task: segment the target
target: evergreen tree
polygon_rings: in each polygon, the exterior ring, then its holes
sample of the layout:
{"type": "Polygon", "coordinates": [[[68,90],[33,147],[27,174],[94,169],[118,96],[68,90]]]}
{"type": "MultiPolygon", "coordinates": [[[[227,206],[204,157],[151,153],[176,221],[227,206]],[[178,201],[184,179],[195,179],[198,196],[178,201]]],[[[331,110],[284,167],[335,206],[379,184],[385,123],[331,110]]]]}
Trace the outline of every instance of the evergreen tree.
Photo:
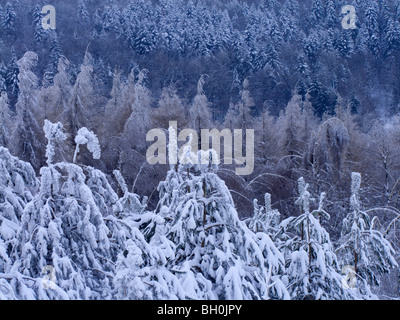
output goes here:
{"type": "Polygon", "coordinates": [[[387,273],[394,267],[397,266],[394,256],[394,251],[391,245],[383,236],[379,231],[373,229],[372,221],[367,212],[363,211],[361,208],[360,200],[361,174],[357,173],[352,173],[352,179],[351,190],[352,194],[350,199],[351,211],[343,222],[339,251],[341,255],[341,260],[342,266],[349,265],[353,267],[357,276],[357,282],[362,289],[368,292],[368,284],[379,284],[379,279],[382,274],[387,273]]]}
{"type": "Polygon", "coordinates": [[[374,55],[378,55],[379,51],[380,44],[379,25],[379,19],[378,8],[376,2],[370,2],[367,7],[365,13],[366,22],[366,26],[368,31],[368,35],[367,44],[369,49],[374,55]]]}
{"type": "Polygon", "coordinates": [[[181,163],[187,163],[180,166],[178,172],[172,170],[168,173],[167,180],[159,185],[160,199],[158,210],[162,217],[167,221],[167,238],[176,245],[176,254],[175,259],[170,261],[184,285],[191,283],[192,291],[197,293],[201,299],[252,299],[269,299],[288,298],[286,290],[280,281],[278,276],[283,270],[283,258],[268,235],[261,233],[255,234],[248,229],[244,222],[240,221],[232,199],[226,186],[212,170],[211,161],[216,155],[211,152],[198,151],[199,163],[209,163],[205,165],[190,166],[197,155],[184,153],[181,159],[181,163]]]}
{"type": "Polygon", "coordinates": [[[32,199],[38,190],[39,182],[31,165],[13,157],[7,149],[0,147],[0,277],[3,285],[9,288],[10,295],[15,298],[13,290],[10,285],[5,283],[4,279],[9,280],[10,277],[3,277],[11,271],[14,259],[13,255],[18,245],[17,233],[21,223],[21,217],[26,206],[32,199]]]}
{"type": "Polygon", "coordinates": [[[278,226],[280,221],[280,214],[278,210],[272,209],[271,200],[271,194],[266,193],[264,198],[265,200],[265,206],[259,206],[257,200],[254,200],[254,216],[246,220],[246,224],[248,225],[249,229],[255,233],[263,232],[267,234],[273,238],[278,230],[278,226]]]}
{"type": "Polygon", "coordinates": [[[337,13],[336,5],[334,0],[327,0],[325,4],[326,21],[326,25],[330,28],[335,28],[340,22],[337,13]]]}
{"type": "Polygon", "coordinates": [[[14,101],[16,100],[19,92],[18,83],[19,67],[18,69],[17,61],[18,61],[16,53],[14,47],[12,47],[11,50],[11,59],[8,64],[7,72],[5,80],[6,80],[6,84],[8,91],[9,97],[14,101]]]}
{"type": "MultiPolygon", "coordinates": [[[[48,142],[46,154],[48,158],[46,167],[41,168],[41,186],[39,192],[24,210],[22,217],[22,224],[18,231],[17,238],[19,242],[18,248],[15,252],[15,262],[12,268],[13,279],[11,283],[18,299],[108,299],[112,298],[113,287],[112,282],[114,271],[115,251],[112,238],[113,233],[107,226],[102,216],[108,216],[108,211],[104,211],[104,204],[109,202],[99,187],[107,181],[99,171],[94,171],[90,167],[86,169],[67,162],[53,164],[56,144],[66,139],[65,135],[62,131],[62,125],[46,122],[44,129],[48,142]],[[47,270],[51,270],[50,283],[44,282],[42,274],[47,270]],[[34,283],[30,283],[28,279],[33,279],[34,283]]],[[[113,188],[104,186],[109,193],[113,188]]],[[[115,246],[120,247],[120,243],[116,242],[115,246]]]]}
{"type": "Polygon", "coordinates": [[[303,178],[299,178],[299,197],[297,203],[301,209],[301,215],[297,217],[291,217],[281,223],[280,236],[282,240],[280,247],[285,254],[286,260],[286,272],[284,278],[292,299],[299,300],[339,300],[356,299],[359,297],[356,292],[344,289],[342,282],[343,276],[338,273],[338,264],[336,255],[328,233],[320,224],[322,219],[329,219],[329,215],[323,210],[325,194],[321,194],[318,209],[310,211],[310,195],[308,187],[303,178]],[[288,235],[293,232],[293,236],[288,235]]]}
{"type": "Polygon", "coordinates": [[[43,17],[40,6],[36,6],[33,12],[32,17],[32,24],[35,30],[35,34],[34,36],[37,43],[41,43],[43,40],[44,36],[46,33],[42,25],[42,19],[43,17]]]}
{"type": "Polygon", "coordinates": [[[90,16],[86,6],[86,0],[80,0],[79,2],[77,14],[79,19],[83,22],[87,22],[90,18],[90,16]]]}
{"type": "Polygon", "coordinates": [[[5,5],[3,13],[1,17],[1,26],[6,33],[7,34],[14,34],[15,32],[15,25],[17,16],[13,6],[10,2],[6,2],[8,3],[5,5]]]}

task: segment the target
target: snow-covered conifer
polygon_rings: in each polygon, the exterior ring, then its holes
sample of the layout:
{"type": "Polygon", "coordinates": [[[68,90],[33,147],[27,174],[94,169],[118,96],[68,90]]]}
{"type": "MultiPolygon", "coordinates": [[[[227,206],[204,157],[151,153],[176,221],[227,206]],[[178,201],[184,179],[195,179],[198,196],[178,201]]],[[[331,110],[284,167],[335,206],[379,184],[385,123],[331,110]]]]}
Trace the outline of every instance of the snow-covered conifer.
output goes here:
{"type": "Polygon", "coordinates": [[[39,182],[31,165],[13,157],[7,149],[0,147],[0,284],[0,299],[15,299],[14,291],[9,281],[13,278],[9,276],[15,258],[13,254],[18,246],[17,232],[20,227],[22,214],[26,206],[32,199],[38,190],[39,182]]]}
{"type": "Polygon", "coordinates": [[[167,222],[167,237],[176,247],[175,259],[170,261],[171,265],[177,271],[182,283],[188,283],[188,276],[193,282],[191,286],[202,290],[193,290],[203,298],[211,299],[215,297],[219,299],[267,299],[288,298],[287,293],[278,276],[283,270],[283,256],[277,249],[268,235],[264,233],[254,233],[248,229],[245,223],[240,221],[229,191],[223,181],[211,170],[210,164],[192,168],[193,173],[180,166],[178,172],[171,170],[168,175],[166,181],[160,184],[160,202],[157,210],[167,222]]]}
{"type": "Polygon", "coordinates": [[[354,292],[350,290],[346,290],[343,285],[343,276],[338,273],[338,264],[336,255],[332,244],[329,235],[319,222],[323,219],[329,219],[329,214],[323,209],[325,194],[321,194],[319,204],[316,210],[311,211],[311,196],[308,190],[308,185],[302,177],[299,181],[299,197],[297,203],[301,209],[301,215],[297,217],[291,217],[283,221],[280,226],[279,237],[283,240],[280,244],[281,250],[285,253],[286,265],[286,273],[283,279],[290,293],[292,299],[299,300],[309,299],[316,300],[338,300],[357,299],[359,296],[354,292]]]}
{"type": "Polygon", "coordinates": [[[361,207],[360,199],[361,181],[361,174],[356,172],[352,174],[351,192],[352,194],[350,199],[351,211],[344,220],[342,229],[339,251],[342,266],[352,266],[357,276],[358,285],[366,294],[369,293],[368,285],[379,285],[380,276],[390,271],[393,267],[398,266],[394,257],[395,252],[391,245],[378,230],[374,230],[372,225],[370,216],[361,207]]]}
{"type": "Polygon", "coordinates": [[[268,193],[266,193],[264,198],[265,202],[264,206],[260,206],[255,198],[254,203],[254,216],[246,220],[246,224],[248,225],[249,229],[256,233],[260,232],[264,232],[273,237],[275,234],[277,232],[280,220],[280,214],[278,210],[272,208],[271,199],[271,195],[268,193]]]}

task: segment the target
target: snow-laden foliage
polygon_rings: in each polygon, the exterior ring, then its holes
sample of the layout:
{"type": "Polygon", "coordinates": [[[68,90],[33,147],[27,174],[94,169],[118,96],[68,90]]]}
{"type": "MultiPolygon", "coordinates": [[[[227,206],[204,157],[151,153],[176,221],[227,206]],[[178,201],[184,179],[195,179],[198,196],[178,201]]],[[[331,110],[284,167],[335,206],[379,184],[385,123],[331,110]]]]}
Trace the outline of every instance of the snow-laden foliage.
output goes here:
{"type": "Polygon", "coordinates": [[[55,143],[63,141],[66,139],[66,136],[62,130],[63,126],[60,122],[56,124],[54,124],[47,120],[45,120],[45,123],[43,128],[45,135],[46,138],[48,142],[46,149],[47,164],[50,165],[52,164],[54,155],[55,155],[55,143]]]}
{"type": "Polygon", "coordinates": [[[229,191],[223,181],[211,170],[209,166],[192,167],[193,171],[180,166],[177,172],[172,169],[168,174],[166,181],[159,185],[160,199],[158,210],[159,214],[167,221],[167,237],[176,247],[175,258],[170,263],[185,286],[189,286],[197,298],[240,299],[283,299],[288,298],[288,294],[279,277],[284,270],[284,261],[283,256],[276,247],[268,235],[264,233],[253,233],[239,218],[229,191]]]}
{"type": "MultiPolygon", "coordinates": [[[[16,236],[17,242],[12,254],[13,264],[8,272],[8,276],[15,295],[18,299],[88,299],[111,298],[112,279],[114,264],[112,260],[116,260],[116,252],[112,248],[111,233],[102,217],[107,216],[112,202],[116,203],[118,199],[102,173],[91,168],[87,168],[88,174],[82,168],[74,164],[64,162],[53,164],[49,161],[49,165],[41,169],[40,176],[40,190],[23,209],[19,227],[16,236]],[[51,281],[50,291],[44,279],[48,277],[51,281]]],[[[46,123],[45,132],[49,143],[48,150],[56,139],[64,140],[60,125],[46,123]]],[[[54,153],[48,152],[50,160],[54,153]]]]}
{"type": "MultiPolygon", "coordinates": [[[[9,272],[13,261],[13,253],[18,245],[17,233],[20,226],[21,217],[26,206],[33,198],[38,190],[39,184],[34,171],[30,164],[23,162],[12,156],[7,149],[0,147],[0,274],[9,272]]],[[[0,289],[3,293],[9,290],[0,276],[1,285],[5,290],[0,289]]]]}
{"type": "Polygon", "coordinates": [[[321,194],[319,204],[316,210],[311,211],[310,204],[311,196],[308,190],[308,186],[303,178],[299,179],[299,197],[297,202],[301,209],[301,215],[297,217],[291,217],[281,223],[280,237],[282,240],[280,248],[285,254],[287,272],[283,278],[293,300],[302,300],[306,299],[310,300],[335,300],[356,299],[360,297],[355,290],[348,290],[343,287],[343,276],[339,274],[337,258],[332,244],[329,235],[321,225],[321,220],[330,218],[329,214],[323,209],[325,194],[321,194]]]}
{"type": "Polygon", "coordinates": [[[343,266],[348,265],[353,266],[361,284],[366,281],[370,284],[379,284],[379,278],[382,274],[390,272],[393,267],[397,266],[394,250],[391,245],[384,237],[380,231],[374,230],[370,217],[366,211],[362,210],[360,201],[361,177],[361,173],[353,173],[352,176],[350,204],[351,204],[351,210],[343,222],[342,233],[339,250],[342,260],[343,266]]]}
{"type": "Polygon", "coordinates": [[[84,127],[78,130],[78,134],[75,138],[76,148],[73,161],[75,164],[79,151],[80,145],[87,145],[88,150],[92,153],[94,159],[100,159],[101,153],[101,151],[99,141],[96,135],[91,131],[84,127]]]}
{"type": "Polygon", "coordinates": [[[280,220],[280,214],[278,210],[272,209],[271,202],[271,195],[267,192],[264,197],[265,205],[261,207],[256,199],[253,201],[254,205],[254,215],[250,218],[246,220],[246,224],[248,225],[249,229],[256,233],[261,232],[267,233],[268,235],[273,236],[276,234],[280,220]]]}

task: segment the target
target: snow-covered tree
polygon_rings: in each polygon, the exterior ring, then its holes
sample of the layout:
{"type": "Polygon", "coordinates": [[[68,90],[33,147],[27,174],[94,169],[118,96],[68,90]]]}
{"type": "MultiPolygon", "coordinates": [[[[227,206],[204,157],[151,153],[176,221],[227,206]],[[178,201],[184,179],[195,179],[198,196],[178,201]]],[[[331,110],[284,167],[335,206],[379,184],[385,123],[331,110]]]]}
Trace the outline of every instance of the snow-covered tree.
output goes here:
{"type": "Polygon", "coordinates": [[[315,174],[329,173],[330,174],[337,174],[341,175],[345,158],[346,151],[349,145],[350,139],[348,130],[343,122],[337,118],[331,118],[321,124],[318,130],[313,135],[311,141],[311,146],[307,160],[309,165],[311,166],[315,174]]]}
{"type": "Polygon", "coordinates": [[[17,63],[18,60],[14,47],[12,47],[11,52],[11,58],[9,62],[8,63],[7,71],[5,79],[8,90],[9,96],[11,96],[15,98],[17,97],[19,91],[18,86],[18,79],[19,69],[17,63]]]}
{"type": "Polygon", "coordinates": [[[70,64],[67,58],[60,58],[58,62],[57,73],[53,79],[53,85],[46,87],[41,87],[40,98],[40,103],[43,107],[45,112],[44,117],[50,121],[54,122],[58,122],[60,120],[65,120],[63,113],[69,108],[69,103],[71,98],[72,88],[67,70],[70,64]]]}
{"type": "Polygon", "coordinates": [[[170,121],[178,121],[178,126],[184,128],[188,122],[185,108],[182,101],[178,95],[175,88],[172,85],[163,89],[160,99],[158,102],[158,108],[154,110],[154,115],[153,117],[158,127],[168,129],[170,121]]]}
{"type": "MultiPolygon", "coordinates": [[[[151,109],[151,93],[145,85],[145,81],[148,70],[144,69],[139,72],[137,81],[133,82],[133,92],[131,92],[133,100],[129,104],[131,109],[129,118],[125,121],[123,134],[126,140],[132,140],[132,137],[136,137],[135,145],[135,149],[142,147],[145,141],[145,137],[147,132],[151,127],[152,121],[150,117],[151,109]],[[140,139],[142,143],[139,142],[140,139]]],[[[132,74],[129,81],[135,80],[131,78],[134,75],[132,74]]]]}
{"type": "Polygon", "coordinates": [[[266,193],[264,199],[264,206],[260,206],[255,198],[254,203],[254,216],[246,220],[246,224],[248,225],[249,229],[255,233],[264,232],[272,237],[274,237],[277,231],[280,220],[280,214],[278,210],[272,208],[271,199],[271,195],[268,193],[266,193]]]}
{"type": "MultiPolygon", "coordinates": [[[[117,292],[118,298],[124,300],[172,300],[192,298],[196,300],[196,296],[191,297],[186,295],[177,276],[166,267],[167,261],[173,257],[173,250],[169,250],[170,256],[165,256],[164,251],[155,245],[147,243],[142,233],[136,227],[131,227],[125,245],[127,249],[120,253],[116,265],[116,274],[114,281],[117,292]]],[[[158,246],[165,246],[165,243],[157,243],[158,246]]]]}
{"type": "Polygon", "coordinates": [[[122,146],[119,149],[119,164],[118,168],[124,176],[126,176],[132,184],[140,178],[141,171],[142,166],[147,163],[145,155],[146,153],[146,136],[148,131],[153,128],[152,110],[151,106],[152,98],[150,90],[146,87],[145,83],[146,75],[148,70],[140,70],[136,80],[135,69],[132,69],[127,82],[122,90],[124,105],[129,110],[127,119],[125,119],[122,132],[118,143],[122,146]]]}
{"type": "Polygon", "coordinates": [[[389,272],[393,267],[398,266],[394,257],[395,252],[391,245],[378,230],[374,230],[371,219],[367,212],[362,209],[360,201],[361,177],[361,173],[352,173],[351,193],[352,193],[350,200],[351,210],[343,222],[339,251],[342,266],[348,265],[353,267],[355,271],[359,285],[362,289],[368,292],[368,285],[379,284],[380,276],[389,272]]]}
{"type": "Polygon", "coordinates": [[[112,282],[117,251],[111,239],[113,235],[103,218],[109,215],[109,208],[113,208],[112,203],[117,203],[117,196],[112,194],[112,190],[103,174],[89,167],[87,168],[64,162],[52,164],[55,143],[65,140],[61,125],[47,122],[44,128],[48,143],[47,150],[48,166],[41,168],[41,183],[40,190],[24,209],[21,217],[22,222],[17,234],[18,244],[13,256],[15,261],[9,273],[12,278],[10,283],[14,290],[16,297],[20,299],[112,299],[112,282]],[[49,277],[52,283],[43,282],[47,275],[42,274],[50,271],[49,277]]]}
{"type": "Polygon", "coordinates": [[[55,155],[55,151],[56,143],[63,142],[66,138],[66,136],[62,130],[64,126],[60,123],[54,124],[47,120],[45,120],[44,128],[43,128],[45,135],[46,138],[48,142],[46,149],[46,153],[47,163],[50,166],[53,162],[54,157],[55,155]]]}
{"type": "Polygon", "coordinates": [[[13,157],[7,149],[0,147],[0,279],[3,290],[0,289],[0,297],[6,299],[15,299],[14,291],[8,282],[9,278],[8,274],[11,270],[14,259],[13,255],[18,245],[17,233],[21,223],[21,218],[26,205],[31,201],[38,190],[39,182],[31,165],[13,157]],[[6,295],[4,290],[10,293],[6,295]]]}
{"type": "Polygon", "coordinates": [[[38,101],[38,79],[31,69],[38,64],[38,55],[33,52],[28,52],[17,62],[19,69],[18,81],[19,93],[18,100],[16,106],[16,112],[17,112],[15,129],[12,135],[14,143],[10,149],[22,159],[30,162],[37,169],[42,163],[42,151],[44,144],[44,139],[40,125],[40,116],[42,113],[38,101]]]}
{"type": "Polygon", "coordinates": [[[73,162],[76,163],[77,157],[79,153],[80,145],[87,145],[87,149],[89,150],[92,155],[94,159],[100,159],[101,153],[101,151],[99,141],[96,135],[91,131],[84,127],[80,129],[79,129],[76,137],[75,138],[76,147],[74,155],[73,162]]]}
{"type": "Polygon", "coordinates": [[[9,102],[8,97],[6,92],[2,92],[0,95],[0,145],[4,147],[8,147],[8,145],[10,142],[10,138],[13,127],[12,120],[12,115],[11,111],[9,107],[9,102]]]}
{"type": "MultiPolygon", "coordinates": [[[[202,129],[209,129],[212,122],[212,118],[211,113],[209,108],[210,104],[205,94],[204,89],[206,75],[202,75],[198,82],[197,89],[197,93],[195,97],[191,107],[189,111],[189,118],[191,122],[191,128],[195,130],[199,134],[202,129]]],[[[200,140],[199,143],[200,146],[200,140]]]]}
{"type": "Polygon", "coordinates": [[[3,13],[1,17],[1,26],[3,29],[7,34],[11,34],[15,32],[15,24],[17,16],[15,11],[11,3],[9,2],[8,1],[6,5],[5,5],[3,13]]]}
{"type": "MultiPolygon", "coordinates": [[[[80,72],[78,74],[74,85],[72,89],[69,102],[68,102],[66,110],[64,110],[59,120],[63,123],[70,135],[70,139],[76,136],[79,129],[83,127],[91,127],[93,123],[96,119],[99,123],[99,107],[96,103],[98,98],[94,98],[93,75],[93,59],[88,50],[85,54],[84,61],[80,68],[80,72]]],[[[76,145],[75,145],[74,141],[70,141],[71,148],[74,149],[76,145]]]]}
{"type": "Polygon", "coordinates": [[[41,11],[42,11],[39,5],[37,5],[34,10],[32,16],[32,24],[35,30],[35,34],[34,36],[37,43],[41,43],[46,32],[43,27],[42,25],[42,21],[43,15],[41,11]]]}
{"type": "Polygon", "coordinates": [[[299,196],[297,203],[301,209],[301,214],[297,217],[291,217],[283,221],[280,226],[279,237],[281,241],[280,246],[281,250],[285,253],[286,265],[286,272],[283,279],[290,293],[292,299],[299,300],[339,300],[356,299],[359,297],[356,292],[344,288],[343,283],[343,276],[338,273],[338,261],[329,235],[321,225],[322,219],[330,219],[329,214],[323,209],[325,194],[321,194],[317,209],[311,211],[311,196],[308,190],[308,186],[303,178],[299,178],[299,196]]]}
{"type": "MultiPolygon", "coordinates": [[[[171,265],[177,271],[181,281],[197,288],[192,290],[203,299],[271,299],[288,298],[288,295],[278,276],[283,270],[283,257],[268,235],[264,233],[254,233],[248,229],[245,223],[240,221],[231,196],[224,182],[214,173],[209,159],[208,165],[195,166],[188,170],[191,161],[186,161],[187,165],[180,165],[177,173],[172,169],[168,174],[166,181],[159,185],[160,199],[158,211],[167,222],[167,237],[176,247],[175,259],[170,261],[171,265]]],[[[212,156],[212,152],[199,151],[198,156],[204,160],[212,156]]]]}

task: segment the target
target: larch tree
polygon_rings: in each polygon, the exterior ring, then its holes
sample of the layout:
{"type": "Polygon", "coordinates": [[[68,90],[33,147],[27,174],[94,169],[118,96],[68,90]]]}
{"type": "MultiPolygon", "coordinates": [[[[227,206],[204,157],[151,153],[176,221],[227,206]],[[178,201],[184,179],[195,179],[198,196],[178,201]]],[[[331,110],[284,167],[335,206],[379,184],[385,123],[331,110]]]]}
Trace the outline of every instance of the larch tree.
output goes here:
{"type": "Polygon", "coordinates": [[[70,100],[68,104],[68,109],[64,112],[63,116],[60,120],[66,125],[66,128],[71,135],[71,138],[75,136],[78,130],[82,127],[88,126],[90,122],[91,103],[90,98],[94,91],[92,83],[92,74],[93,70],[92,61],[92,57],[90,53],[86,51],[84,61],[77,76],[75,83],[72,89],[70,100]]]}
{"type": "Polygon", "coordinates": [[[306,149],[305,132],[305,126],[304,115],[302,105],[303,105],[302,98],[299,94],[295,94],[289,102],[284,112],[280,114],[279,118],[277,120],[277,125],[284,132],[279,140],[280,149],[282,153],[281,156],[283,160],[285,158],[288,169],[299,168],[303,160],[306,149]]]}
{"type": "Polygon", "coordinates": [[[54,77],[52,86],[46,87],[42,87],[40,94],[40,102],[45,110],[44,118],[50,121],[55,122],[61,120],[65,120],[64,114],[69,108],[69,103],[71,98],[72,90],[72,86],[70,82],[70,78],[68,72],[68,68],[70,64],[67,58],[60,58],[58,61],[57,73],[54,77]]]}
{"type": "Polygon", "coordinates": [[[146,136],[148,131],[153,128],[152,110],[151,106],[152,98],[150,90],[146,87],[145,82],[146,75],[148,70],[140,70],[136,81],[133,69],[123,92],[125,100],[127,98],[127,105],[130,109],[129,117],[125,121],[120,141],[122,146],[119,157],[120,166],[118,166],[124,176],[134,185],[134,181],[138,181],[142,172],[141,168],[147,163],[145,156],[146,150],[146,136]]]}
{"type": "Polygon", "coordinates": [[[18,83],[19,93],[16,105],[16,124],[12,136],[14,143],[10,148],[13,153],[19,155],[22,160],[29,161],[37,170],[43,162],[44,136],[41,129],[41,125],[43,113],[38,102],[38,79],[31,69],[37,65],[38,57],[36,53],[32,52],[27,52],[17,63],[19,68],[18,83]]]}
{"type": "Polygon", "coordinates": [[[124,85],[121,80],[121,72],[115,69],[113,77],[113,85],[110,94],[111,97],[105,106],[104,115],[109,121],[101,123],[101,128],[99,136],[103,152],[102,158],[106,164],[107,168],[111,171],[117,167],[121,147],[120,144],[121,135],[124,129],[124,124],[130,115],[130,109],[126,104],[123,93],[124,85]]]}
{"type": "Polygon", "coordinates": [[[186,112],[184,105],[177,93],[177,90],[173,86],[169,86],[164,88],[162,92],[161,96],[158,102],[158,108],[154,110],[154,115],[155,123],[159,128],[163,128],[165,129],[169,128],[169,121],[177,121],[179,128],[185,128],[188,123],[186,112]]]}
{"type": "Polygon", "coordinates": [[[2,92],[0,95],[0,146],[6,147],[7,148],[9,146],[11,134],[13,130],[13,125],[12,121],[13,119],[13,115],[9,107],[9,100],[6,92],[2,92]]]}
{"type": "MultiPolygon", "coordinates": [[[[200,138],[200,133],[202,129],[210,129],[212,124],[212,117],[210,109],[210,104],[204,91],[204,87],[206,79],[206,75],[202,75],[199,80],[197,86],[197,93],[193,101],[189,111],[190,127],[196,131],[200,138]]],[[[201,138],[198,142],[199,144],[199,151],[201,148],[201,138]]]]}

